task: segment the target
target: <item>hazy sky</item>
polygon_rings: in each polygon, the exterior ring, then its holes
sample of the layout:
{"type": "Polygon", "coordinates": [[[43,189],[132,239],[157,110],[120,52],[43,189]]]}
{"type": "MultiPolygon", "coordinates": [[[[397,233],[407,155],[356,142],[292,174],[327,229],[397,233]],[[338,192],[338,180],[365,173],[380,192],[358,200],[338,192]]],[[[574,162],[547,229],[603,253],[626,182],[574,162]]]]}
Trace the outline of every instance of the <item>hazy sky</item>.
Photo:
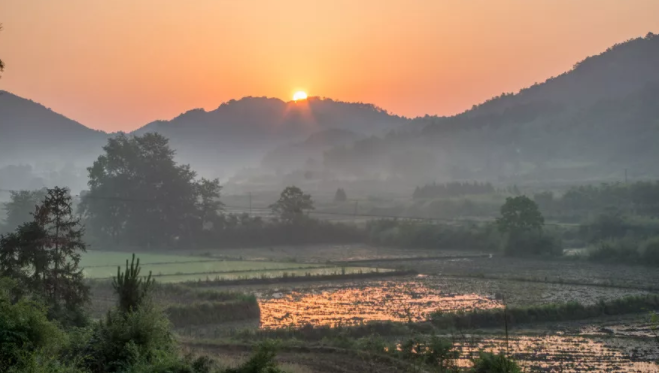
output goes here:
{"type": "Polygon", "coordinates": [[[5,26],[0,35],[0,56],[6,65],[0,88],[38,102],[90,127],[107,130],[131,130],[156,119],[169,119],[192,108],[213,109],[229,99],[247,96],[271,96],[289,100],[296,89],[306,90],[310,95],[373,103],[395,113],[408,116],[457,113],[494,95],[517,90],[563,72],[585,56],[600,53],[613,44],[651,32],[659,33],[659,1],[651,0],[229,0],[0,0],[0,22],[5,26]]]}

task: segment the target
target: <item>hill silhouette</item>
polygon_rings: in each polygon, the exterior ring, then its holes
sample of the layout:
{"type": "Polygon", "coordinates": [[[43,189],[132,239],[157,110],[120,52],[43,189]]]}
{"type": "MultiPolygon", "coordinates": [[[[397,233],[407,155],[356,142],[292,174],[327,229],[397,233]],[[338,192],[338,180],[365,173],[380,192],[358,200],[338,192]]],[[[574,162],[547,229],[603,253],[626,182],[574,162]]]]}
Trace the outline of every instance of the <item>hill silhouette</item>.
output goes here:
{"type": "Polygon", "coordinates": [[[659,141],[659,113],[656,104],[659,100],[659,36],[650,33],[644,37],[618,44],[596,56],[589,57],[576,64],[572,70],[512,94],[503,94],[453,117],[428,117],[415,119],[412,131],[356,143],[350,147],[339,147],[328,152],[325,161],[333,170],[362,175],[366,172],[434,181],[461,179],[498,179],[510,182],[534,180],[554,181],[584,179],[602,180],[620,178],[628,167],[636,177],[659,177],[659,168],[653,160],[659,155],[654,145],[659,141]]]}
{"type": "MultiPolygon", "coordinates": [[[[132,133],[158,132],[169,138],[178,158],[206,175],[222,176],[241,167],[261,164],[271,168],[304,168],[309,158],[316,160],[314,168],[326,168],[334,173],[362,177],[370,175],[402,177],[411,182],[474,179],[497,179],[512,182],[527,180],[609,179],[618,177],[626,167],[632,177],[659,176],[659,168],[654,161],[659,154],[655,145],[659,139],[659,36],[651,34],[618,44],[600,54],[576,63],[571,70],[513,94],[507,93],[482,103],[463,113],[449,117],[422,117],[410,119],[393,115],[371,104],[350,103],[315,97],[297,102],[287,102],[274,98],[248,97],[224,103],[214,110],[193,109],[167,121],[154,121],[132,133]]],[[[3,91],[0,95],[0,165],[59,160],[89,165],[93,155],[98,154],[108,134],[90,129],[37,103],[3,91]]]]}
{"type": "Polygon", "coordinates": [[[258,163],[266,152],[282,145],[302,140],[313,133],[331,129],[339,129],[368,134],[378,134],[404,125],[408,119],[389,114],[384,110],[370,104],[350,103],[324,98],[313,97],[297,102],[285,102],[279,99],[262,97],[246,97],[239,100],[232,100],[211,111],[196,109],[187,112],[169,121],[155,121],[139,129],[133,133],[158,132],[169,138],[173,146],[183,160],[207,169],[214,168],[219,164],[225,169],[238,167],[258,163]]]}
{"type": "Polygon", "coordinates": [[[107,134],[103,132],[93,130],[79,123],[53,111],[40,104],[5,91],[0,91],[0,163],[4,164],[58,160],[66,162],[79,160],[81,156],[100,153],[100,147],[105,141],[107,134]]]}

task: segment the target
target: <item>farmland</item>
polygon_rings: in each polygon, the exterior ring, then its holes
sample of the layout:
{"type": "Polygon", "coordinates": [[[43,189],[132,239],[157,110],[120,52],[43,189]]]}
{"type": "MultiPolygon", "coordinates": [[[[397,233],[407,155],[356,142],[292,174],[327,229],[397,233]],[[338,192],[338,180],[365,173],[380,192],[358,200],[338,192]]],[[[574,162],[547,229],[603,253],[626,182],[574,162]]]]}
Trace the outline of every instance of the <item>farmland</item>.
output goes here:
{"type": "MultiPolygon", "coordinates": [[[[199,281],[204,280],[229,280],[255,278],[273,278],[289,276],[319,276],[323,275],[365,273],[376,271],[369,267],[340,267],[333,265],[308,263],[280,262],[252,260],[228,260],[195,256],[146,254],[137,254],[140,261],[143,275],[150,273],[162,283],[199,281]]],[[[117,274],[117,267],[125,267],[125,261],[129,254],[118,252],[103,252],[95,251],[84,254],[81,261],[85,277],[92,279],[108,279],[117,274]]]]}
{"type": "MultiPolygon", "coordinates": [[[[508,340],[503,335],[503,321],[492,327],[448,329],[427,321],[430,313],[439,311],[443,314],[463,314],[475,310],[500,310],[505,306],[513,310],[576,302],[586,308],[616,301],[629,296],[652,296],[656,272],[642,267],[614,266],[565,261],[544,261],[521,259],[477,257],[453,259],[454,252],[438,252],[446,259],[424,259],[429,254],[419,251],[415,257],[402,250],[342,246],[323,250],[323,257],[341,256],[341,252],[353,253],[352,258],[340,264],[376,268],[407,268],[416,270],[419,274],[387,279],[358,279],[228,286],[231,291],[255,294],[260,310],[259,320],[246,323],[219,323],[177,329],[178,333],[192,344],[199,339],[217,341],[218,345],[205,345],[204,349],[218,356],[234,355],[238,344],[266,338],[277,338],[286,346],[280,354],[282,363],[298,363],[306,367],[315,366],[315,361],[331,359],[327,348],[360,349],[373,345],[372,336],[379,335],[385,345],[406,343],[412,336],[439,335],[451,341],[460,354],[457,365],[469,366],[479,350],[509,352],[526,371],[625,371],[654,372],[657,368],[653,361],[659,357],[659,349],[653,342],[646,314],[621,315],[562,322],[510,323],[508,340]],[[376,256],[378,252],[386,252],[386,256],[376,256]]],[[[303,253],[304,247],[281,249],[244,250],[254,257],[273,255],[284,257],[295,251],[303,253]]],[[[322,264],[318,251],[308,249],[309,253],[297,257],[306,258],[298,263],[322,264]]],[[[374,360],[363,356],[353,363],[357,366],[367,361],[382,371],[388,371],[374,360]]]]}

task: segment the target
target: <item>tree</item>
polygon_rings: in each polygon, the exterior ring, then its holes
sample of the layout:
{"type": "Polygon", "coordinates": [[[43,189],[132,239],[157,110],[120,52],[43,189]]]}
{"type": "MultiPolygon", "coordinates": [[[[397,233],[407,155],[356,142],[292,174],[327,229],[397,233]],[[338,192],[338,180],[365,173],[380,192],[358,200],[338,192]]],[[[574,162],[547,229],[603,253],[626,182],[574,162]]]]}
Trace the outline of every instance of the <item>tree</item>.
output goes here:
{"type": "Polygon", "coordinates": [[[309,194],[304,194],[302,190],[295,186],[290,186],[283,190],[278,201],[270,206],[270,208],[275,215],[282,221],[287,223],[291,223],[299,219],[304,216],[304,213],[314,209],[313,202],[309,194]]]}
{"type": "Polygon", "coordinates": [[[335,202],[343,202],[347,201],[347,195],[344,189],[340,188],[336,191],[334,199],[335,202]]]}
{"type": "Polygon", "coordinates": [[[148,133],[141,136],[132,136],[120,135],[109,139],[102,155],[88,168],[90,189],[82,199],[81,210],[86,216],[88,225],[96,238],[112,240],[141,246],[164,245],[172,246],[191,241],[203,228],[205,223],[213,219],[220,209],[219,197],[221,188],[217,179],[196,181],[196,172],[191,170],[189,165],[178,165],[174,160],[175,151],[170,148],[168,139],[156,133],[148,133]]]}
{"type": "Polygon", "coordinates": [[[4,204],[3,206],[6,216],[5,222],[9,229],[14,229],[24,223],[29,222],[33,218],[32,214],[34,211],[36,206],[39,205],[45,196],[45,190],[25,191],[14,191],[10,192],[10,201],[4,204]]]}
{"type": "Polygon", "coordinates": [[[501,209],[501,217],[497,218],[496,222],[499,230],[505,237],[503,248],[505,254],[518,256],[537,255],[562,255],[563,250],[559,241],[552,237],[543,233],[544,219],[538,208],[537,204],[532,200],[525,196],[519,196],[515,197],[508,197],[501,209]]]}
{"type": "Polygon", "coordinates": [[[43,203],[35,208],[32,221],[21,225],[13,233],[0,237],[0,276],[6,276],[15,279],[27,291],[43,299],[48,309],[50,318],[57,319],[66,324],[81,324],[85,322],[82,316],[82,309],[89,297],[88,286],[84,284],[82,270],[79,266],[81,252],[87,251],[83,238],[84,230],[79,221],[72,213],[72,200],[67,189],[55,187],[47,190],[43,203]]]}
{"type": "Polygon", "coordinates": [[[143,304],[155,282],[152,278],[151,271],[146,278],[140,278],[140,272],[141,270],[139,258],[135,264],[135,254],[133,254],[130,265],[126,259],[126,270],[122,275],[120,266],[117,269],[117,275],[113,280],[113,288],[118,297],[118,307],[121,312],[126,313],[137,310],[143,304]]]}
{"type": "Polygon", "coordinates": [[[196,184],[198,197],[197,205],[197,209],[199,212],[199,217],[203,228],[204,228],[211,224],[215,229],[219,216],[219,212],[224,210],[224,205],[220,200],[220,195],[221,187],[218,179],[210,180],[201,177],[201,180],[196,184]]]}
{"type": "Polygon", "coordinates": [[[501,217],[497,218],[496,222],[499,229],[502,233],[519,233],[529,231],[541,231],[544,224],[544,219],[538,208],[538,205],[532,200],[527,197],[523,196],[508,197],[500,209],[501,217]]]}

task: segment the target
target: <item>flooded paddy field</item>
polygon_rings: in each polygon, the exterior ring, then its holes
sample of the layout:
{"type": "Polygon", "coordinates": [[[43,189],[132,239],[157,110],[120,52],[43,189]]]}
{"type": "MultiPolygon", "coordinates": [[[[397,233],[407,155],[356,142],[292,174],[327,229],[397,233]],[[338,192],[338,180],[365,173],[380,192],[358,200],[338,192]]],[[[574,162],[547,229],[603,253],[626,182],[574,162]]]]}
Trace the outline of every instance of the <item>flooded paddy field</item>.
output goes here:
{"type": "Polygon", "coordinates": [[[468,311],[476,309],[489,309],[502,307],[501,303],[478,294],[462,294],[450,293],[437,288],[428,287],[424,281],[379,281],[358,285],[346,285],[335,287],[325,285],[303,289],[290,289],[257,294],[261,311],[261,327],[274,328],[285,326],[322,325],[342,325],[359,324],[371,321],[389,321],[416,322],[425,320],[428,314],[440,308],[447,311],[468,311]]]}
{"type": "Polygon", "coordinates": [[[577,301],[583,304],[593,304],[601,300],[608,301],[631,295],[641,295],[647,292],[638,290],[546,283],[528,283],[516,281],[469,278],[464,279],[438,276],[409,276],[393,280],[352,281],[316,284],[302,284],[283,287],[274,285],[264,288],[249,289],[257,296],[261,310],[261,324],[265,327],[301,326],[306,324],[326,325],[352,324],[373,321],[425,321],[428,314],[435,311],[452,312],[503,307],[503,298],[508,306],[527,306],[577,301]]]}
{"type": "Polygon", "coordinates": [[[659,368],[655,362],[658,357],[657,346],[651,339],[615,338],[587,338],[576,336],[546,335],[544,336],[513,336],[506,341],[504,337],[486,338],[475,338],[455,344],[462,350],[464,357],[460,359],[459,365],[468,367],[471,363],[468,357],[473,357],[481,350],[497,353],[506,352],[514,357],[525,370],[531,372],[658,372],[659,368]]]}

